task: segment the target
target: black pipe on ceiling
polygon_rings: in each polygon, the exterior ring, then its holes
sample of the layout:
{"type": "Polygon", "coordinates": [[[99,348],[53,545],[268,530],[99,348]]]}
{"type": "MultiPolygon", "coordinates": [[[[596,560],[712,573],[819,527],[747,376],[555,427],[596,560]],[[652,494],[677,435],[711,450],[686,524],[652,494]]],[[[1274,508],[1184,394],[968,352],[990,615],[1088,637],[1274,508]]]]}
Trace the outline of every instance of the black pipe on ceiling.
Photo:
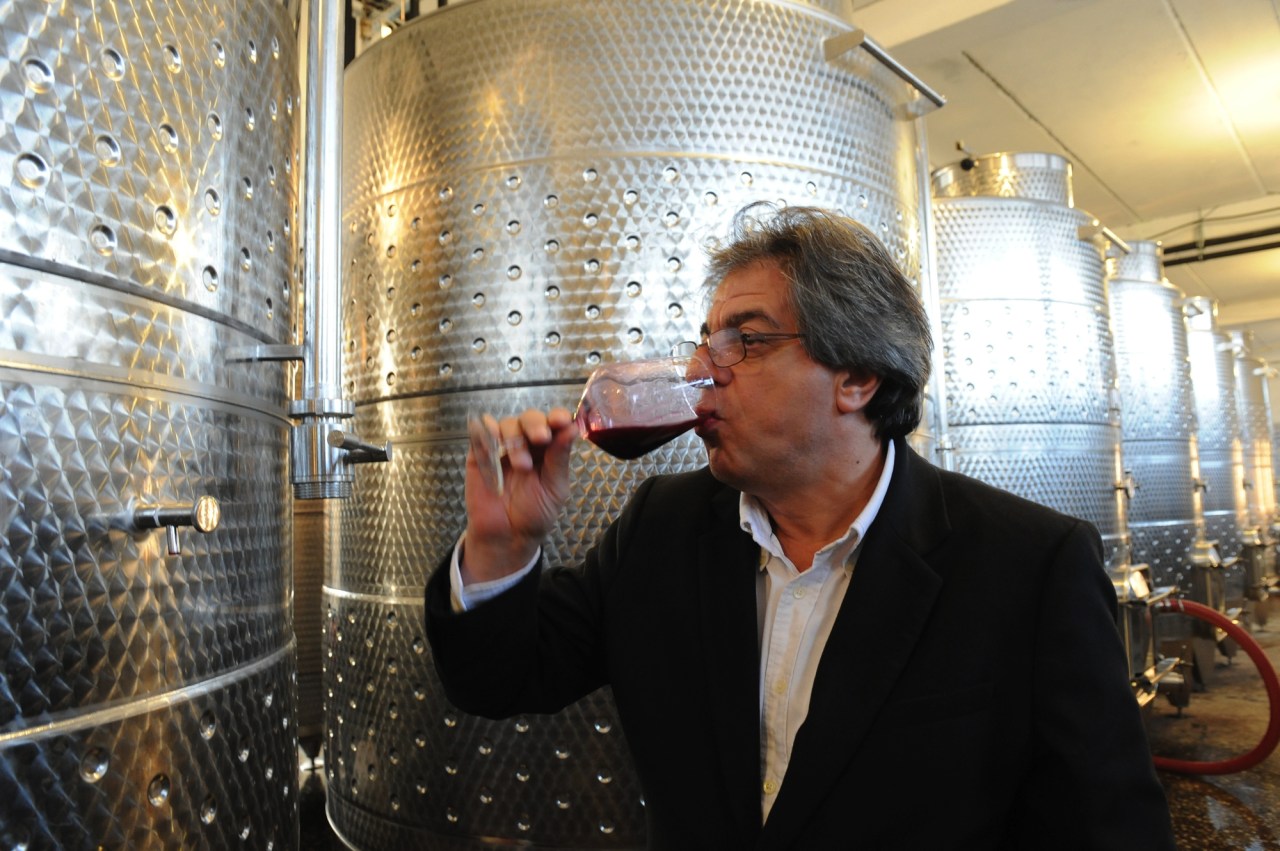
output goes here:
{"type": "Polygon", "coordinates": [[[1213,252],[1205,252],[1171,259],[1166,256],[1163,260],[1163,266],[1167,267],[1239,255],[1280,248],[1280,241],[1261,243],[1213,252]]]}
{"type": "Polygon", "coordinates": [[[1252,239],[1280,234],[1280,226],[1276,226],[1232,235],[1187,242],[1161,247],[1164,255],[1189,251],[1199,251],[1205,247],[1212,246],[1230,244],[1252,239]]]}

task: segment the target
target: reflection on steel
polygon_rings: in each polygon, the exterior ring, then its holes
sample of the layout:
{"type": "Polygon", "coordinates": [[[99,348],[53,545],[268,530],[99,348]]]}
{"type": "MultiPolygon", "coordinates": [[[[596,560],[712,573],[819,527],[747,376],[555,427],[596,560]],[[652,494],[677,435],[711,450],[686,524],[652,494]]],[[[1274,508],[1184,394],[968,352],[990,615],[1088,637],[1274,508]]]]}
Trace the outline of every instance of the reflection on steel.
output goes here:
{"type": "Polygon", "coordinates": [[[0,847],[169,849],[296,846],[298,834],[285,442],[284,379],[278,363],[227,362],[225,352],[287,343],[294,281],[294,26],[281,3],[256,0],[227,4],[121,2],[109,4],[0,3],[6,72],[0,78],[0,334],[0,539],[0,847]],[[174,528],[192,524],[171,543],[147,527],[174,528]]]}
{"type": "MultiPolygon", "coordinates": [[[[348,842],[358,848],[479,848],[486,842],[526,842],[544,847],[636,847],[644,844],[644,808],[610,694],[599,691],[558,714],[492,722],[462,714],[445,702],[425,644],[421,595],[425,577],[461,532],[467,413],[509,414],[528,406],[573,405],[585,378],[598,363],[657,355],[696,332],[704,310],[700,294],[705,241],[719,235],[734,210],[760,198],[839,208],[875,229],[912,278],[921,278],[918,123],[898,118],[917,94],[864,50],[824,60],[823,42],[851,29],[823,9],[798,2],[665,1],[659,7],[596,0],[473,0],[427,13],[364,52],[347,70],[344,143],[345,391],[357,404],[356,429],[365,439],[395,443],[396,463],[366,468],[341,512],[341,559],[325,592],[329,818],[348,842]]],[[[545,549],[548,563],[578,560],[643,476],[703,465],[702,445],[689,435],[634,463],[615,462],[581,442],[572,461],[575,488],[567,514],[545,549]]]]}
{"type": "Polygon", "coordinates": [[[939,288],[944,335],[942,345],[947,394],[948,435],[955,449],[955,469],[1096,524],[1102,534],[1111,567],[1128,563],[1128,537],[1113,347],[1103,279],[1105,266],[1097,245],[1080,239],[1080,228],[1092,226],[1093,218],[1071,207],[1070,164],[1054,154],[1020,153],[971,158],[933,174],[939,288]]]}
{"type": "MultiPolygon", "coordinates": [[[[933,195],[939,199],[981,197],[990,197],[1042,201],[1055,206],[1073,208],[1074,204],[1070,165],[1059,155],[1036,152],[1015,152],[968,157],[957,164],[937,170],[932,177],[933,195]]],[[[1071,217],[1082,227],[1091,226],[1095,220],[1085,214],[1071,217]]]]}
{"type": "Polygon", "coordinates": [[[1187,347],[1187,330],[1183,314],[1183,294],[1164,279],[1158,242],[1132,242],[1132,251],[1108,259],[1110,304],[1122,411],[1123,454],[1126,468],[1132,472],[1138,486],[1130,502],[1128,519],[1135,561],[1148,563],[1156,586],[1176,585],[1185,592],[1194,587],[1192,557],[1198,557],[1195,542],[1204,540],[1195,414],[1187,347]]]}
{"type": "Polygon", "coordinates": [[[201,533],[207,534],[217,528],[221,517],[221,509],[216,499],[206,494],[199,497],[192,503],[176,505],[148,505],[135,508],[132,515],[132,526],[136,529],[165,529],[169,555],[179,555],[182,551],[177,527],[189,526],[201,533]]]}
{"type": "Polygon", "coordinates": [[[306,50],[304,74],[306,80],[303,194],[305,231],[303,258],[304,305],[302,395],[290,403],[289,412],[296,422],[290,433],[291,478],[296,499],[349,498],[355,475],[342,452],[327,441],[328,434],[354,415],[354,404],[342,397],[342,357],[340,349],[341,201],[342,67],[346,11],[330,0],[309,0],[304,26],[306,50]]]}
{"type": "Polygon", "coordinates": [[[1276,502],[1272,456],[1273,444],[1271,411],[1267,380],[1273,371],[1269,364],[1254,354],[1252,332],[1233,330],[1230,334],[1235,358],[1234,368],[1237,408],[1240,420],[1245,487],[1250,525],[1259,528],[1267,538],[1276,520],[1276,502]]]}
{"type": "Polygon", "coordinates": [[[1187,318],[1189,359],[1198,432],[1198,449],[1200,477],[1206,485],[1201,494],[1207,539],[1217,542],[1219,550],[1226,558],[1240,554],[1243,530],[1249,527],[1248,505],[1244,487],[1245,479],[1239,413],[1234,373],[1235,360],[1230,335],[1216,327],[1217,303],[1204,297],[1187,298],[1184,309],[1187,318]]]}
{"type": "Polygon", "coordinates": [[[1266,599],[1276,580],[1276,498],[1274,477],[1272,421],[1267,379],[1274,374],[1272,367],[1252,352],[1252,331],[1232,331],[1230,335],[1234,360],[1234,378],[1240,426],[1241,458],[1247,524],[1243,529],[1242,572],[1243,596],[1250,601],[1246,606],[1257,623],[1266,623],[1266,607],[1253,604],[1266,599]]]}

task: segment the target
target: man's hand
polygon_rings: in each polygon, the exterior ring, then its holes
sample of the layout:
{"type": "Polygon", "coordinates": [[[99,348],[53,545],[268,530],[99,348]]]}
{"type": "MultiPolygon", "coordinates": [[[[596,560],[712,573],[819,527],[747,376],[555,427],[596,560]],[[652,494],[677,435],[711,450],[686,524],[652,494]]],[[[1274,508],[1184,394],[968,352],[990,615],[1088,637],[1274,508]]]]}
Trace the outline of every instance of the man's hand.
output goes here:
{"type": "Polygon", "coordinates": [[[486,485],[473,452],[468,454],[466,469],[466,504],[468,521],[463,548],[461,569],[464,583],[490,581],[514,573],[530,561],[556,522],[569,496],[569,454],[578,432],[571,413],[563,407],[544,412],[530,408],[518,416],[497,421],[486,415],[482,423],[502,448],[504,484],[500,495],[486,485]]]}

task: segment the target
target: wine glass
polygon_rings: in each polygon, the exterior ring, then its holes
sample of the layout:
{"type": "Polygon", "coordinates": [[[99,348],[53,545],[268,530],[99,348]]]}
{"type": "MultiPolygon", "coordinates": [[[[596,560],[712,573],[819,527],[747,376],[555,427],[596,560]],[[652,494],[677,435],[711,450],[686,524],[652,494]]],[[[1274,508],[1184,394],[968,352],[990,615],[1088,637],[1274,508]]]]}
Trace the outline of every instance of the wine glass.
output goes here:
{"type": "Polygon", "coordinates": [[[714,407],[714,382],[706,365],[698,356],[672,356],[609,364],[597,368],[588,379],[575,414],[575,420],[582,435],[604,451],[622,460],[637,459],[696,426],[714,407]]]}
{"type": "MultiPolygon", "coordinates": [[[[575,413],[575,421],[581,435],[609,454],[622,460],[636,459],[681,435],[702,421],[715,407],[715,384],[707,364],[696,355],[678,355],[608,364],[598,368],[589,376],[575,413]]],[[[497,423],[490,415],[468,418],[470,445],[482,476],[492,491],[501,495],[503,486],[502,462],[507,450],[496,436],[497,423]]]]}

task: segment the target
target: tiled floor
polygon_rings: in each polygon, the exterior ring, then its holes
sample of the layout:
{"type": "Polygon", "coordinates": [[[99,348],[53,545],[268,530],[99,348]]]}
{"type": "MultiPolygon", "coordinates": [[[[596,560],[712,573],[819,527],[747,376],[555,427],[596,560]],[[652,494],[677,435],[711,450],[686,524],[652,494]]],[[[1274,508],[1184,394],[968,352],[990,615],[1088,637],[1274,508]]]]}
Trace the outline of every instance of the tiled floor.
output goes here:
{"type": "MultiPolygon", "coordinates": [[[[1170,801],[1176,837],[1181,851],[1280,851],[1280,748],[1248,771],[1228,775],[1197,777],[1164,771],[1159,772],[1170,801]]],[[[1252,750],[1266,730],[1269,707],[1261,680],[1249,658],[1240,651],[1228,666],[1223,656],[1208,677],[1206,690],[1194,693],[1189,704],[1180,714],[1161,697],[1148,710],[1148,728],[1153,754],[1177,759],[1209,762],[1223,760],[1252,750]]],[[[301,778],[301,848],[305,851],[342,851],[347,847],[330,833],[324,811],[324,789],[320,772],[304,769],[301,778]]],[[[1273,605],[1269,625],[1254,630],[1254,638],[1266,651],[1273,666],[1280,670],[1280,606],[1273,605]]]]}

